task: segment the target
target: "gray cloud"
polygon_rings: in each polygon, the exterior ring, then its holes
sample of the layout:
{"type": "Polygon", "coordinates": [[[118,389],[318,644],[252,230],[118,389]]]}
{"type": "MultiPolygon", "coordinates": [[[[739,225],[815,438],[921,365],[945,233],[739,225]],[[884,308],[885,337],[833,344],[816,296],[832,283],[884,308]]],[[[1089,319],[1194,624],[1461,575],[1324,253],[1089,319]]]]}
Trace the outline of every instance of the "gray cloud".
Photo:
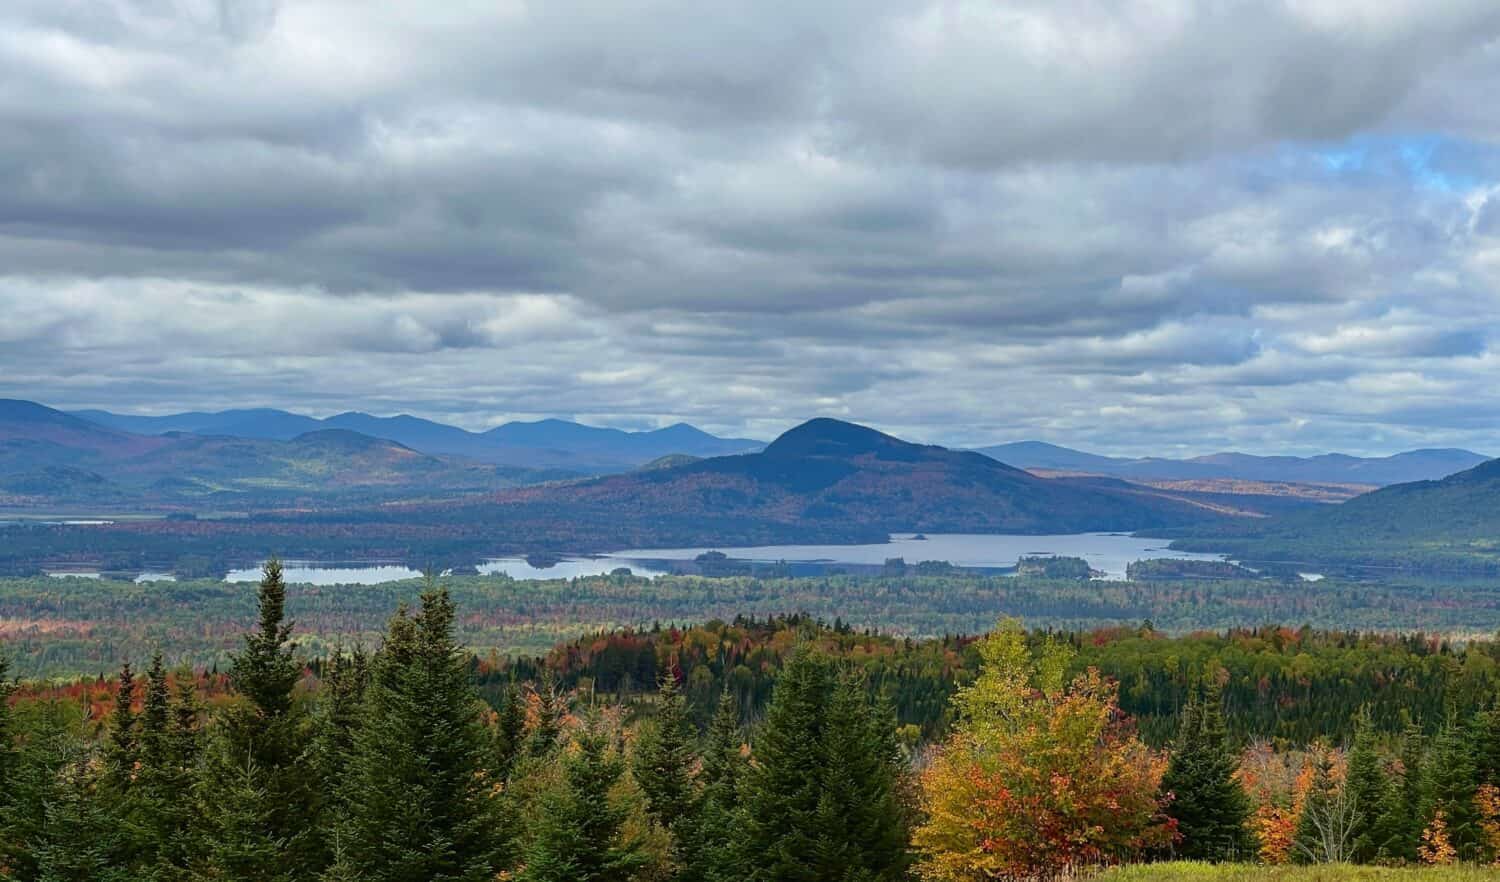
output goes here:
{"type": "Polygon", "coordinates": [[[686,418],[714,429],[769,435],[813,413],[849,416],[930,440],[973,444],[1031,436],[1116,451],[1387,449],[1444,442],[1495,451],[1492,334],[1500,300],[1500,131],[1486,97],[1500,88],[1500,7],[1486,0],[1106,3],[1086,0],[690,4],[676,0],[621,5],[573,0],[417,7],[336,0],[120,0],[84,5],[17,0],[0,17],[0,392],[65,405],[151,410],[267,404],[322,411],[410,411],[480,427],[508,417],[562,414],[633,427],[686,418]]]}

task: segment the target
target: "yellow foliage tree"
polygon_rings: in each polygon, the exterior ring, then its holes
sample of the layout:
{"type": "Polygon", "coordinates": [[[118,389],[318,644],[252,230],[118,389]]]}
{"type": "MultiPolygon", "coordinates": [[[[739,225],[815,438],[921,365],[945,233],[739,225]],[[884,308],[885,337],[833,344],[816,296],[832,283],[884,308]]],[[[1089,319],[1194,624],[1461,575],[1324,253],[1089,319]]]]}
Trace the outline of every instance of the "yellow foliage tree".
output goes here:
{"type": "Polygon", "coordinates": [[[920,856],[918,872],[932,882],[973,882],[1010,878],[1051,878],[1080,868],[1121,862],[1171,842],[1174,829],[1163,813],[1160,785],[1166,759],[1148,749],[1122,720],[1113,686],[1092,670],[1068,682],[1065,672],[1071,657],[1069,648],[1051,641],[1033,655],[1018,623],[1004,622],[978,646],[983,665],[975,682],[954,697],[960,719],[954,731],[921,776],[921,796],[927,820],[913,834],[920,856]]]}
{"type": "Polygon", "coordinates": [[[1454,864],[1457,856],[1448,834],[1446,820],[1443,813],[1440,809],[1434,816],[1422,835],[1422,842],[1418,848],[1418,856],[1422,863],[1429,865],[1442,866],[1454,864]]]}

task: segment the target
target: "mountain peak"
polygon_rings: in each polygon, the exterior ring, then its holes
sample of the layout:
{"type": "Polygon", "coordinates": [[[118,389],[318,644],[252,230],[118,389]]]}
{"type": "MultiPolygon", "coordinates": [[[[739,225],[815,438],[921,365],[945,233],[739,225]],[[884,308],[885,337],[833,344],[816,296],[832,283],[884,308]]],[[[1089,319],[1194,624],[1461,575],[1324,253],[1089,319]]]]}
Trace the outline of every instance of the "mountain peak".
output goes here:
{"type": "Polygon", "coordinates": [[[764,455],[771,457],[790,457],[823,456],[850,457],[887,451],[910,449],[920,447],[868,427],[831,418],[814,418],[782,434],[764,450],[764,455]]]}

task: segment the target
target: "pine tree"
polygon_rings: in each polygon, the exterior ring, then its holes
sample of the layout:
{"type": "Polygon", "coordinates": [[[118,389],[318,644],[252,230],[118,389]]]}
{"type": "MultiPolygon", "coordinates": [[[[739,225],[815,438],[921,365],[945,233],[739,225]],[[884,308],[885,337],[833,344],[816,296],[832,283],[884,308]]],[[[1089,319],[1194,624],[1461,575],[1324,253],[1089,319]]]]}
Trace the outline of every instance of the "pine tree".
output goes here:
{"type": "Polygon", "coordinates": [[[596,723],[579,735],[564,759],[562,782],[543,798],[535,835],[525,857],[525,865],[519,876],[520,882],[622,882],[645,863],[638,847],[621,835],[629,810],[610,799],[610,793],[625,771],[625,763],[596,723]]]}
{"type": "Polygon", "coordinates": [[[1231,747],[1222,712],[1222,694],[1216,686],[1204,691],[1195,691],[1184,710],[1178,737],[1162,785],[1173,797],[1167,813],[1176,820],[1181,840],[1176,849],[1177,854],[1190,859],[1216,861],[1243,859],[1251,850],[1246,823],[1249,815],[1248,797],[1235,777],[1239,762],[1231,747]]]}
{"type": "Polygon", "coordinates": [[[494,770],[497,779],[508,780],[525,746],[526,711],[524,698],[513,680],[507,687],[502,704],[497,713],[494,732],[494,770]]]}
{"type": "Polygon", "coordinates": [[[827,706],[823,737],[819,802],[816,813],[816,878],[824,880],[895,880],[905,878],[909,835],[907,819],[897,796],[897,767],[902,763],[892,715],[869,704],[862,679],[847,671],[837,678],[827,706]]]}
{"type": "Polygon", "coordinates": [[[556,684],[550,671],[544,671],[540,686],[536,690],[536,719],[527,739],[527,754],[532,757],[543,757],[548,755],[556,748],[561,730],[562,718],[566,709],[566,702],[556,684]]]}
{"type": "Polygon", "coordinates": [[[647,811],[653,820],[669,831],[678,832],[679,822],[690,815],[695,797],[694,767],[696,763],[694,748],[696,733],[674,674],[669,670],[660,680],[658,710],[655,720],[642,726],[633,758],[632,769],[636,781],[642,791],[647,811]]]}
{"type": "Polygon", "coordinates": [[[1450,721],[1434,740],[1424,763],[1423,789],[1420,818],[1429,823],[1441,812],[1445,825],[1445,834],[1461,860],[1477,860],[1484,845],[1475,798],[1479,782],[1476,774],[1474,757],[1468,730],[1450,721]]]}
{"type": "Polygon", "coordinates": [[[292,626],[284,621],[285,591],[280,563],[274,559],[266,563],[258,591],[259,627],[244,637],[245,649],[233,657],[229,677],[232,688],[244,699],[226,708],[214,729],[215,744],[206,752],[197,793],[197,832],[199,839],[229,843],[204,849],[201,871],[213,878],[244,880],[306,879],[321,872],[323,851],[317,836],[317,781],[304,756],[305,711],[292,699],[301,671],[290,642],[292,626]],[[259,793],[274,811],[243,803],[259,793]],[[244,830],[245,823],[263,826],[244,830]]]}
{"type": "Polygon", "coordinates": [[[136,714],[134,710],[135,690],[134,674],[128,661],[123,663],[119,674],[114,704],[107,725],[108,734],[105,755],[106,778],[108,783],[119,793],[124,794],[133,783],[138,756],[138,728],[136,714]]]}
{"type": "Polygon", "coordinates": [[[822,760],[824,709],[830,690],[830,667],[806,649],[799,649],[785,662],[777,678],[765,719],[754,740],[755,764],[747,777],[741,827],[740,854],[753,859],[747,879],[757,882],[797,882],[818,879],[815,869],[819,850],[816,827],[821,796],[819,784],[822,760]]]}
{"type": "Polygon", "coordinates": [[[734,694],[726,685],[718,703],[705,738],[700,779],[701,789],[691,827],[683,843],[682,882],[740,882],[749,874],[739,849],[739,822],[738,807],[741,784],[749,767],[742,753],[743,743],[739,728],[739,706],[734,694]]]}
{"type": "Polygon", "coordinates": [[[9,701],[16,690],[16,684],[10,677],[11,660],[4,647],[0,644],[0,811],[2,811],[10,793],[10,783],[17,756],[15,747],[16,735],[15,726],[9,701]]]}
{"type": "Polygon", "coordinates": [[[375,657],[347,771],[345,801],[347,816],[339,844],[344,860],[338,871],[372,882],[479,882],[493,879],[503,866],[507,841],[499,815],[498,787],[485,768],[492,747],[464,658],[453,636],[455,610],[447,591],[429,584],[415,616],[403,607],[390,622],[385,642],[375,657]]]}
{"type": "Polygon", "coordinates": [[[1403,736],[1401,755],[1401,780],[1388,786],[1385,800],[1381,806],[1369,835],[1378,857],[1386,860],[1415,861],[1423,827],[1421,808],[1423,781],[1422,757],[1425,751],[1424,739],[1415,725],[1408,725],[1403,736]]]}
{"type": "Polygon", "coordinates": [[[1379,757],[1373,723],[1369,712],[1367,708],[1357,716],[1355,736],[1347,760],[1346,786],[1355,814],[1353,830],[1354,840],[1352,855],[1357,863],[1371,863],[1381,855],[1381,844],[1377,838],[1380,812],[1389,804],[1391,787],[1379,757]]]}

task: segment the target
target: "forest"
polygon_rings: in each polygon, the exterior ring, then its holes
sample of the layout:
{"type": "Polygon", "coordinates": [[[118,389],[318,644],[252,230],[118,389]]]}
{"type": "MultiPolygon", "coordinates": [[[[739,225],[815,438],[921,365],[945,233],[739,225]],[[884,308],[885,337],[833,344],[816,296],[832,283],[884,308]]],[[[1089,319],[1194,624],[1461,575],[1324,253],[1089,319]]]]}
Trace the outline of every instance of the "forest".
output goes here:
{"type": "Polygon", "coordinates": [[[114,677],[15,682],[7,659],[0,672],[0,878],[19,880],[744,880],[924,880],[1049,879],[1110,866],[1178,859],[1286,864],[1478,865],[1500,857],[1500,644],[1433,637],[1265,627],[1171,637],[1150,623],[1088,631],[1026,630],[1010,619],[977,636],[912,640],[800,615],[602,631],[527,658],[473,653],[457,637],[466,612],[447,586],[429,580],[415,604],[398,603],[378,639],[311,653],[288,615],[288,591],[273,560],[253,593],[253,620],[222,671],[168,665],[159,651],[138,671],[127,661],[114,677]]]}
{"type": "MultiPolygon", "coordinates": [[[[889,574],[798,577],[600,576],[574,579],[514,580],[504,576],[454,576],[443,579],[464,614],[456,624],[458,636],[478,656],[543,654],[557,643],[611,630],[797,613],[920,640],[982,633],[1000,616],[1015,616],[1036,627],[1081,631],[1151,622],[1161,633],[1179,635],[1205,629],[1256,628],[1270,623],[1328,629],[1480,636],[1500,632],[1500,588],[1486,583],[1404,581],[1360,582],[1331,578],[1315,583],[1269,579],[1197,579],[1131,582],[978,575],[952,571],[933,574],[913,565],[889,574]]],[[[185,663],[212,670],[226,666],[245,625],[255,616],[255,586],[205,579],[143,584],[108,579],[36,578],[0,580],[0,641],[8,644],[16,674],[28,678],[104,674],[143,647],[159,647],[170,667],[185,663]]],[[[391,610],[418,597],[421,581],[371,585],[287,586],[288,614],[298,625],[301,644],[310,657],[325,656],[338,645],[375,644],[391,610]]]]}

